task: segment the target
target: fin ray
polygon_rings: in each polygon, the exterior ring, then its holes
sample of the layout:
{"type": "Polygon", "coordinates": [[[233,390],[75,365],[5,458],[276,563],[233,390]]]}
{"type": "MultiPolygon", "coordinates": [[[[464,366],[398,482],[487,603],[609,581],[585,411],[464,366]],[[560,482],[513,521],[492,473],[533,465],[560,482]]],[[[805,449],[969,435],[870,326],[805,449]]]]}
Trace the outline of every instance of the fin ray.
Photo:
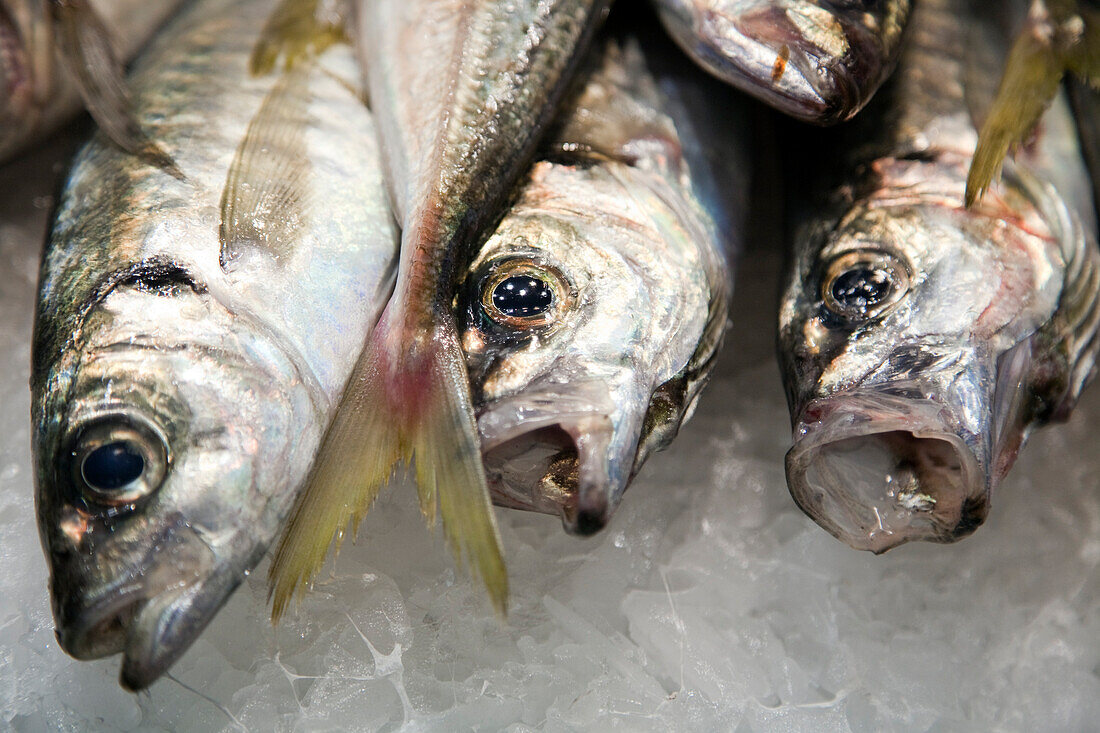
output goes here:
{"type": "Polygon", "coordinates": [[[55,40],[76,82],[81,98],[99,127],[112,142],[122,149],[165,171],[180,180],[186,178],[167,152],[145,134],[132,111],[123,65],[114,51],[108,29],[87,0],[52,0],[50,8],[55,22],[55,40]]]}
{"type": "Polygon", "coordinates": [[[245,135],[235,153],[221,198],[220,261],[223,269],[228,269],[248,248],[258,248],[268,252],[277,263],[288,256],[310,212],[308,178],[312,169],[306,147],[305,135],[310,126],[308,83],[314,63],[307,63],[283,74],[266,96],[249,124],[245,135]]]}
{"type": "Polygon", "coordinates": [[[299,495],[274,557],[269,576],[273,621],[277,622],[296,593],[299,599],[323,564],[329,545],[343,540],[340,531],[350,524],[353,532],[399,461],[414,464],[421,510],[430,524],[441,517],[448,543],[460,564],[464,559],[482,580],[498,613],[505,614],[508,589],[506,570],[482,462],[464,362],[452,319],[443,315],[426,351],[396,365],[385,347],[391,342],[385,314],[365,347],[321,447],[304,490],[299,495]]]}

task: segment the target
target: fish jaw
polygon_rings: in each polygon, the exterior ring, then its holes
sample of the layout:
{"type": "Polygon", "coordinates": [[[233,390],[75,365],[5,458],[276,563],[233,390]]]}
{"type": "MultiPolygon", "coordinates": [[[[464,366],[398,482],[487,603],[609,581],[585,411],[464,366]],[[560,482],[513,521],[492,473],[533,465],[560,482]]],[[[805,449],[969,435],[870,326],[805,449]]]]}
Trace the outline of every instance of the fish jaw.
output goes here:
{"type": "Polygon", "coordinates": [[[881,553],[908,541],[952,542],[970,534],[981,524],[988,512],[991,478],[988,474],[989,455],[983,455],[982,442],[964,433],[944,407],[926,399],[909,399],[874,390],[860,391],[813,400],[801,413],[795,427],[795,441],[786,458],[787,480],[792,496],[803,511],[826,530],[854,548],[881,553]]]}
{"type": "Polygon", "coordinates": [[[872,13],[854,9],[834,9],[827,2],[702,2],[698,0],[670,0],[660,3],[662,19],[677,43],[710,73],[800,120],[826,125],[849,119],[867,103],[892,68],[898,40],[908,9],[908,2],[893,3],[892,13],[872,13]]]}
{"type": "Polygon", "coordinates": [[[219,553],[195,530],[179,520],[166,527],[157,543],[148,546],[148,554],[139,565],[143,571],[129,572],[96,590],[96,583],[88,583],[91,574],[81,563],[67,571],[55,564],[52,581],[58,641],[64,650],[75,658],[89,660],[121,653],[123,657],[120,682],[127,690],[138,691],[151,685],[187,650],[243,578],[243,569],[218,562],[219,553]],[[171,568],[157,561],[153,553],[168,555],[172,558],[171,568]],[[84,583],[89,592],[73,592],[73,583],[84,583]]]}
{"type": "Polygon", "coordinates": [[[642,416],[623,406],[648,404],[639,397],[622,394],[603,379],[583,379],[564,383],[545,383],[513,396],[495,401],[480,413],[478,423],[486,469],[495,501],[507,506],[558,515],[569,533],[586,536],[596,533],[608,524],[631,478],[640,439],[642,416]]]}

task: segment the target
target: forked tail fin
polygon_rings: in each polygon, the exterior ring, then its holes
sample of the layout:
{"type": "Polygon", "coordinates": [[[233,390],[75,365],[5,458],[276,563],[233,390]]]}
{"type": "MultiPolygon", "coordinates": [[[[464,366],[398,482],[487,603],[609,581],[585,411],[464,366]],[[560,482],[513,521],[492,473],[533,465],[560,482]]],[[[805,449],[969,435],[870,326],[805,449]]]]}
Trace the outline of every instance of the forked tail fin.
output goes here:
{"type": "Polygon", "coordinates": [[[461,563],[463,555],[484,582],[495,607],[503,614],[506,608],[507,580],[500,540],[486,482],[463,357],[451,319],[444,316],[425,350],[397,360],[389,349],[385,315],[364,348],[282,536],[269,573],[273,621],[277,623],[293,594],[301,597],[322,565],[334,538],[337,550],[350,521],[353,533],[398,461],[415,462],[420,506],[430,524],[440,515],[452,551],[461,563]]]}

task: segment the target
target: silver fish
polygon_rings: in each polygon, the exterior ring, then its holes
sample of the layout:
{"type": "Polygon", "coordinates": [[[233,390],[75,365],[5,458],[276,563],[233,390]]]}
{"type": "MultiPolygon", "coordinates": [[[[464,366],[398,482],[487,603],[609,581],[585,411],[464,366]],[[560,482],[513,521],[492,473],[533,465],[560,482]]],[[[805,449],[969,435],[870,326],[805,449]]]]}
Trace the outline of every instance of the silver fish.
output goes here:
{"type": "Polygon", "coordinates": [[[1051,110],[1035,145],[1006,166],[1003,182],[972,210],[962,206],[965,180],[978,135],[972,112],[992,100],[997,44],[1008,40],[979,4],[961,0],[921,0],[910,23],[911,38],[891,85],[877,98],[878,115],[868,111],[831,206],[800,235],[780,315],[779,344],[794,428],[794,444],[787,456],[788,487],[801,508],[827,530],[855,548],[881,552],[911,540],[954,541],[974,531],[986,517],[992,493],[1012,465],[1030,428],[1068,415],[1095,366],[1100,318],[1100,261],[1087,176],[1064,99],[1051,110]]]}
{"type": "Polygon", "coordinates": [[[0,163],[8,160],[76,114],[82,99],[102,126],[121,147],[156,158],[157,153],[131,119],[122,78],[122,64],[133,57],[184,0],[3,0],[0,4],[0,163]]]}
{"type": "Polygon", "coordinates": [[[726,254],[738,247],[742,198],[747,190],[746,135],[735,107],[722,108],[723,95],[700,94],[700,86],[670,74],[655,77],[636,41],[611,40],[556,137],[547,158],[537,162],[519,190],[516,203],[480,251],[460,292],[458,311],[490,487],[497,504],[560,515],[568,532],[587,535],[605,527],[629,482],[650,453],[666,446],[692,411],[728,323],[729,273],[726,254]],[[719,166],[728,177],[720,186],[706,186],[719,166]]]}
{"type": "Polygon", "coordinates": [[[678,44],[706,70],[785,113],[809,122],[828,125],[851,118],[867,103],[894,67],[911,3],[907,0],[655,0],[664,24],[678,44]]]}
{"type": "Polygon", "coordinates": [[[352,49],[343,44],[279,77],[252,78],[248,57],[273,0],[203,0],[187,12],[141,61],[132,81],[137,114],[187,173],[182,181],[119,151],[98,135],[79,155],[66,187],[43,264],[34,336],[33,411],[38,521],[49,564],[57,634],[64,649],[82,660],[123,652],[121,683],[132,690],[148,686],[184,652],[266,550],[291,507],[363,341],[392,287],[398,232],[390,214],[373,120],[356,92],[360,73],[352,49]]]}
{"type": "Polygon", "coordinates": [[[505,611],[507,578],[483,468],[463,357],[451,310],[456,280],[483,236],[505,206],[505,198],[531,158],[534,147],[564,93],[580,54],[602,19],[606,0],[361,0],[355,34],[368,74],[371,103],[376,109],[394,209],[403,232],[395,293],[367,342],[342,404],[325,438],[307,486],[295,508],[272,565],[273,615],[277,618],[297,588],[301,593],[320,567],[333,541],[349,523],[357,524],[398,462],[414,463],[421,507],[430,523],[439,515],[452,549],[483,581],[498,612],[505,611]]]}

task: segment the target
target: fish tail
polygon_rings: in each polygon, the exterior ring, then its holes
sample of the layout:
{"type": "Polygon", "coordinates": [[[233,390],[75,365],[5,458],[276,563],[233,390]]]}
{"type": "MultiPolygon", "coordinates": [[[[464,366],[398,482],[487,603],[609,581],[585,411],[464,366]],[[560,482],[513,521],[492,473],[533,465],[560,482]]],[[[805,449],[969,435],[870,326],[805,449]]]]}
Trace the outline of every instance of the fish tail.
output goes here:
{"type": "Polygon", "coordinates": [[[277,621],[296,592],[300,599],[325,560],[329,545],[336,539],[338,545],[349,522],[353,531],[391,475],[397,462],[414,463],[421,509],[430,525],[440,516],[449,545],[460,563],[464,558],[485,584],[495,608],[503,615],[506,608],[507,580],[502,551],[483,468],[464,361],[449,313],[420,348],[409,354],[407,345],[392,350],[391,344],[408,344],[394,337],[385,314],[367,342],[282,537],[269,573],[273,621],[277,621]]]}
{"type": "Polygon", "coordinates": [[[508,591],[507,574],[485,474],[464,360],[452,322],[437,330],[432,342],[426,382],[417,421],[408,437],[412,452],[421,508],[430,524],[439,516],[452,552],[460,563],[465,559],[473,573],[481,578],[497,611],[503,616],[506,612],[508,591]]]}
{"type": "Polygon", "coordinates": [[[269,598],[272,602],[272,621],[276,624],[294,595],[301,599],[324,562],[330,545],[335,543],[337,553],[347,530],[354,531],[376,497],[382,485],[388,482],[401,455],[400,433],[385,408],[387,403],[380,340],[381,322],[367,342],[350,378],[312,466],[304,487],[297,498],[276,550],[269,574],[269,598]]]}

